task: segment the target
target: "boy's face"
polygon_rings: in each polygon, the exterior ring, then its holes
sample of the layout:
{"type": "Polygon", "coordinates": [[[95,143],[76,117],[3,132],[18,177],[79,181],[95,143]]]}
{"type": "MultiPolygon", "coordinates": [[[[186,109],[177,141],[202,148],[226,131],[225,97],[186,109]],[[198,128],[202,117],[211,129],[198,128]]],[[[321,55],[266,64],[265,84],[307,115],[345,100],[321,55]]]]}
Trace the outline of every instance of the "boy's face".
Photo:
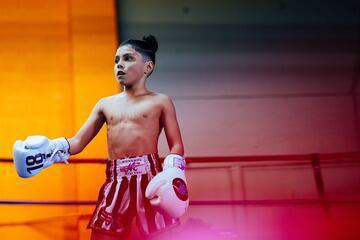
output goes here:
{"type": "Polygon", "coordinates": [[[126,86],[126,85],[130,86],[137,82],[140,79],[146,75],[145,71],[146,63],[144,62],[141,54],[128,45],[123,45],[118,48],[115,57],[114,73],[116,78],[119,83],[126,86]]]}

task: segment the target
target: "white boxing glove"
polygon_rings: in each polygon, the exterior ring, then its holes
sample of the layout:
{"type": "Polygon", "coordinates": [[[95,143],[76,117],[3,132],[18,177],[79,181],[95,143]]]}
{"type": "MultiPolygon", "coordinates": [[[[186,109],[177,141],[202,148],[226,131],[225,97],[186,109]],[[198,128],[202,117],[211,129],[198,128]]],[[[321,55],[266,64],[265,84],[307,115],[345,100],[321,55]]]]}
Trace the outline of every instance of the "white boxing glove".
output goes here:
{"type": "Polygon", "coordinates": [[[69,150],[70,147],[68,141],[64,138],[58,138],[51,140],[44,136],[30,136],[24,141],[18,140],[14,143],[13,148],[13,158],[15,166],[17,172],[20,177],[26,178],[34,176],[40,172],[44,168],[51,166],[55,162],[66,162],[70,155],[69,150]]]}
{"type": "Polygon", "coordinates": [[[176,154],[168,154],[164,160],[163,165],[163,170],[165,170],[170,167],[177,167],[181,169],[183,171],[185,171],[186,166],[186,162],[184,157],[180,155],[176,154]]]}
{"type": "Polygon", "coordinates": [[[156,175],[149,183],[146,189],[145,194],[146,198],[150,199],[150,202],[154,209],[162,214],[167,215],[171,217],[176,218],[180,217],[186,212],[189,205],[189,200],[187,188],[187,183],[184,170],[186,165],[185,160],[182,156],[175,154],[169,154],[165,159],[163,165],[164,170],[156,175]]]}

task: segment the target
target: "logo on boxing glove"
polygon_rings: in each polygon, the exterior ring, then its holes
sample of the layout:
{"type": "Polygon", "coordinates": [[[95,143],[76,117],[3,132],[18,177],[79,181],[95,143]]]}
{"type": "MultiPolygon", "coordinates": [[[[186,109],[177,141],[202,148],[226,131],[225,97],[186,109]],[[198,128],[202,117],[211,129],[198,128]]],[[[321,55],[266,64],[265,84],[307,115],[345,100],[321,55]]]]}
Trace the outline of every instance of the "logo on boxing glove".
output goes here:
{"type": "Polygon", "coordinates": [[[25,160],[26,164],[28,167],[26,168],[29,174],[31,174],[31,170],[32,171],[43,168],[43,163],[46,158],[51,156],[51,154],[37,153],[39,154],[33,155],[28,155],[25,160]]]}
{"type": "Polygon", "coordinates": [[[187,201],[188,199],[188,195],[187,186],[184,180],[180,178],[174,178],[172,182],[173,188],[176,195],[179,199],[183,201],[187,201]]]}

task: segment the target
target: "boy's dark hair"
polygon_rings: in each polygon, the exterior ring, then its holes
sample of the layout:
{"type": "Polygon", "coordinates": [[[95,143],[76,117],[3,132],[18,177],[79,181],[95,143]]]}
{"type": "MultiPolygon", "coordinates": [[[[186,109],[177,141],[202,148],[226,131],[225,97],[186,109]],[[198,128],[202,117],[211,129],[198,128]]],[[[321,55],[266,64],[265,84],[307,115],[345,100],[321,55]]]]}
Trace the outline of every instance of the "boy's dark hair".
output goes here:
{"type": "Polygon", "coordinates": [[[120,46],[126,45],[130,45],[133,49],[137,51],[144,57],[148,60],[151,60],[155,65],[155,54],[158,48],[158,44],[156,39],[153,35],[143,36],[142,40],[130,39],[125,41],[120,44],[120,46]]]}

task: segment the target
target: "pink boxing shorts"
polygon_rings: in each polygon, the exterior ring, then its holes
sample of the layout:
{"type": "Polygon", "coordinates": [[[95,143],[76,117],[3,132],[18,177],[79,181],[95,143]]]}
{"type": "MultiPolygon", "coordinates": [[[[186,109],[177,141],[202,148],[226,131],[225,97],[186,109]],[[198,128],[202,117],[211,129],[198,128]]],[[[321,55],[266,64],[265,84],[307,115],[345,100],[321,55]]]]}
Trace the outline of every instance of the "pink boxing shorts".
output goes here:
{"type": "Polygon", "coordinates": [[[162,171],[161,163],[158,154],[148,154],[143,156],[112,160],[107,160],[106,171],[106,181],[103,185],[100,190],[97,204],[89,223],[87,227],[104,233],[116,235],[129,235],[133,218],[136,217],[136,223],[141,233],[147,235],[166,230],[179,224],[179,220],[167,217],[153,210],[149,201],[145,196],[145,190],[150,180],[158,173],[162,171]]]}

